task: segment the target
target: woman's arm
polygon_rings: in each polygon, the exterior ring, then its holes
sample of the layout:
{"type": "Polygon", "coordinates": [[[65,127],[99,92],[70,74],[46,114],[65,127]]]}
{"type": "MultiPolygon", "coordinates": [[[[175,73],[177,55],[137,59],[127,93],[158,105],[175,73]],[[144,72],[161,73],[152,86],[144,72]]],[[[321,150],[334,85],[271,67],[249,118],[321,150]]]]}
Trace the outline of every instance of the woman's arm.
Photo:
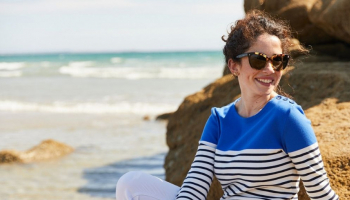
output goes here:
{"type": "Polygon", "coordinates": [[[186,177],[178,194],[176,199],[206,199],[209,189],[213,179],[213,171],[215,152],[215,148],[207,145],[206,142],[200,141],[196,155],[189,171],[186,177]]]}
{"type": "Polygon", "coordinates": [[[329,183],[329,180],[326,173],[318,145],[316,137],[313,130],[311,126],[310,120],[306,118],[300,106],[292,108],[286,119],[284,135],[285,148],[304,184],[306,191],[311,199],[323,199],[321,200],[340,199],[337,195],[332,189],[329,183]]]}
{"type": "Polygon", "coordinates": [[[330,186],[326,171],[325,171],[321,155],[317,143],[314,144],[302,149],[289,153],[289,155],[293,162],[297,171],[301,178],[308,194],[311,199],[339,199],[335,192],[334,192],[330,186]]]}

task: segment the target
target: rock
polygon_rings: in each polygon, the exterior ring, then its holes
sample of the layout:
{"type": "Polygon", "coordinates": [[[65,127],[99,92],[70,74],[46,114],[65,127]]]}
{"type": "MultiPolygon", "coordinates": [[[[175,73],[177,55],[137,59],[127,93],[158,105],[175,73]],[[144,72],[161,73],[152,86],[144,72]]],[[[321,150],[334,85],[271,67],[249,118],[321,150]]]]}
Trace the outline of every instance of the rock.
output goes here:
{"type": "Polygon", "coordinates": [[[350,0],[318,0],[313,4],[312,8],[308,14],[310,21],[318,27],[320,28],[330,35],[335,37],[340,40],[344,41],[350,44],[350,0]]]}
{"type": "Polygon", "coordinates": [[[0,151],[0,164],[3,163],[21,162],[22,162],[21,158],[20,157],[20,153],[16,151],[10,150],[2,150],[4,151],[0,151]]]}
{"type": "Polygon", "coordinates": [[[169,118],[173,113],[174,112],[168,112],[170,113],[165,113],[157,116],[156,119],[157,120],[168,120],[169,118]]]}
{"type": "MultiPolygon", "coordinates": [[[[334,190],[340,195],[340,199],[350,199],[350,184],[348,178],[350,175],[350,125],[349,121],[350,115],[350,62],[305,62],[304,64],[296,62],[298,65],[282,78],[281,83],[281,87],[287,92],[294,96],[295,101],[303,107],[308,118],[313,122],[315,131],[325,163],[325,167],[334,190]]],[[[227,75],[214,82],[195,94],[186,97],[178,109],[169,119],[167,130],[167,143],[169,147],[169,151],[166,157],[164,167],[166,171],[166,180],[177,185],[181,185],[188,171],[196,153],[198,143],[206,121],[210,114],[210,110],[212,106],[220,107],[229,103],[239,97],[240,93],[237,79],[229,75],[227,75]]],[[[209,200],[219,199],[222,194],[219,182],[214,182],[211,187],[208,197],[209,200]]],[[[302,186],[299,195],[299,200],[306,200],[308,198],[302,186]]]]}
{"type": "Polygon", "coordinates": [[[146,115],[143,117],[143,120],[148,121],[150,120],[150,116],[146,115]]]}
{"type": "Polygon", "coordinates": [[[288,20],[292,28],[295,32],[294,36],[298,39],[303,43],[311,45],[324,43],[331,42],[336,39],[327,33],[322,29],[311,22],[309,18],[309,13],[312,8],[314,4],[317,0],[302,0],[304,1],[296,0],[244,0],[244,6],[245,12],[254,9],[263,10],[267,12],[273,16],[276,16],[281,19],[288,20]]]}
{"type": "Polygon", "coordinates": [[[323,44],[313,45],[313,50],[317,53],[318,52],[323,55],[323,54],[327,56],[332,56],[339,59],[337,60],[350,60],[350,45],[343,42],[334,42],[336,43],[323,44]]]}
{"type": "Polygon", "coordinates": [[[38,145],[24,152],[20,152],[12,150],[6,150],[0,151],[0,164],[4,163],[23,162],[24,163],[39,161],[58,158],[68,154],[75,150],[71,147],[62,143],[52,140],[45,140],[38,145]]]}
{"type": "Polygon", "coordinates": [[[288,20],[294,33],[294,37],[298,39],[303,44],[307,46],[311,45],[314,52],[318,54],[331,55],[346,60],[350,60],[350,0],[306,0],[302,1],[296,0],[244,0],[244,8],[246,12],[253,9],[263,10],[276,17],[281,19],[288,20]]]}

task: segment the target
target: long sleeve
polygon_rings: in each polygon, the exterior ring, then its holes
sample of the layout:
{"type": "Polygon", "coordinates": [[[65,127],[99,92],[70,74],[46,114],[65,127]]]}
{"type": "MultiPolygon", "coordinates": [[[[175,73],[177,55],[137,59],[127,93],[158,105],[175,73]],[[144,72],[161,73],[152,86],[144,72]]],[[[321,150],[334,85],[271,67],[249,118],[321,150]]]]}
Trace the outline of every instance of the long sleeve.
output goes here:
{"type": "Polygon", "coordinates": [[[312,128],[309,120],[305,116],[301,108],[293,108],[290,112],[286,122],[286,129],[284,137],[285,141],[286,150],[303,182],[306,190],[310,198],[314,200],[318,199],[326,200],[340,199],[337,195],[332,189],[329,183],[329,180],[326,173],[316,138],[312,128]]]}
{"type": "Polygon", "coordinates": [[[219,125],[215,108],[212,108],[212,113],[207,122],[204,128],[201,139],[200,138],[198,149],[193,162],[189,171],[184,181],[178,194],[176,199],[182,200],[183,199],[198,199],[202,200],[206,199],[210,186],[213,180],[215,152],[219,135],[219,125]]]}
{"type": "Polygon", "coordinates": [[[215,152],[215,148],[207,145],[206,142],[200,141],[196,155],[189,171],[186,177],[178,194],[176,199],[198,199],[202,200],[206,199],[209,189],[213,179],[213,171],[215,152]]]}

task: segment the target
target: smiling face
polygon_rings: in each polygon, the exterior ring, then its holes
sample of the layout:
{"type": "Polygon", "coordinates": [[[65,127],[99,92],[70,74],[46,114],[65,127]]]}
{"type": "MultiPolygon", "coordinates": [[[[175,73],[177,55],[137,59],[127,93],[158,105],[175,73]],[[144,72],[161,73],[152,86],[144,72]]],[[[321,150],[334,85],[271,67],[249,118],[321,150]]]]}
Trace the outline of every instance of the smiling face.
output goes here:
{"type": "MultiPolygon", "coordinates": [[[[234,62],[231,58],[228,63],[229,70],[234,74],[239,74],[238,77],[239,83],[241,90],[242,95],[247,95],[251,97],[260,97],[268,95],[274,96],[275,94],[274,90],[278,85],[282,75],[282,71],[274,71],[273,67],[270,62],[266,62],[265,68],[258,70],[251,68],[249,63],[248,56],[241,58],[241,63],[234,62]]],[[[246,52],[258,52],[266,54],[269,57],[275,54],[282,54],[282,48],[280,39],[276,36],[265,33],[259,36],[253,44],[246,52]]]]}

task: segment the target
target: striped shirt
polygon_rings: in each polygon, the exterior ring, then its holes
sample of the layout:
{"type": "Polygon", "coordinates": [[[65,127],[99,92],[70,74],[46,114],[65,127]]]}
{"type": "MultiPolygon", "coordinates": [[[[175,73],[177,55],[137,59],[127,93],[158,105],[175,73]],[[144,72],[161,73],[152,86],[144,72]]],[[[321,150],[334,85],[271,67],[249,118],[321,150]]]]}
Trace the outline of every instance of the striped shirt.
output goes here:
{"type": "Polygon", "coordinates": [[[293,101],[285,97],[278,95],[268,102],[260,112],[250,118],[243,118],[236,111],[234,102],[222,108],[213,108],[212,113],[207,122],[203,131],[195,158],[178,194],[176,199],[206,199],[214,174],[220,183],[224,193],[221,199],[237,200],[250,199],[298,199],[299,183],[301,178],[311,199],[339,199],[335,192],[331,189],[324,167],[317,141],[310,122],[305,116],[302,108],[293,101]]]}

